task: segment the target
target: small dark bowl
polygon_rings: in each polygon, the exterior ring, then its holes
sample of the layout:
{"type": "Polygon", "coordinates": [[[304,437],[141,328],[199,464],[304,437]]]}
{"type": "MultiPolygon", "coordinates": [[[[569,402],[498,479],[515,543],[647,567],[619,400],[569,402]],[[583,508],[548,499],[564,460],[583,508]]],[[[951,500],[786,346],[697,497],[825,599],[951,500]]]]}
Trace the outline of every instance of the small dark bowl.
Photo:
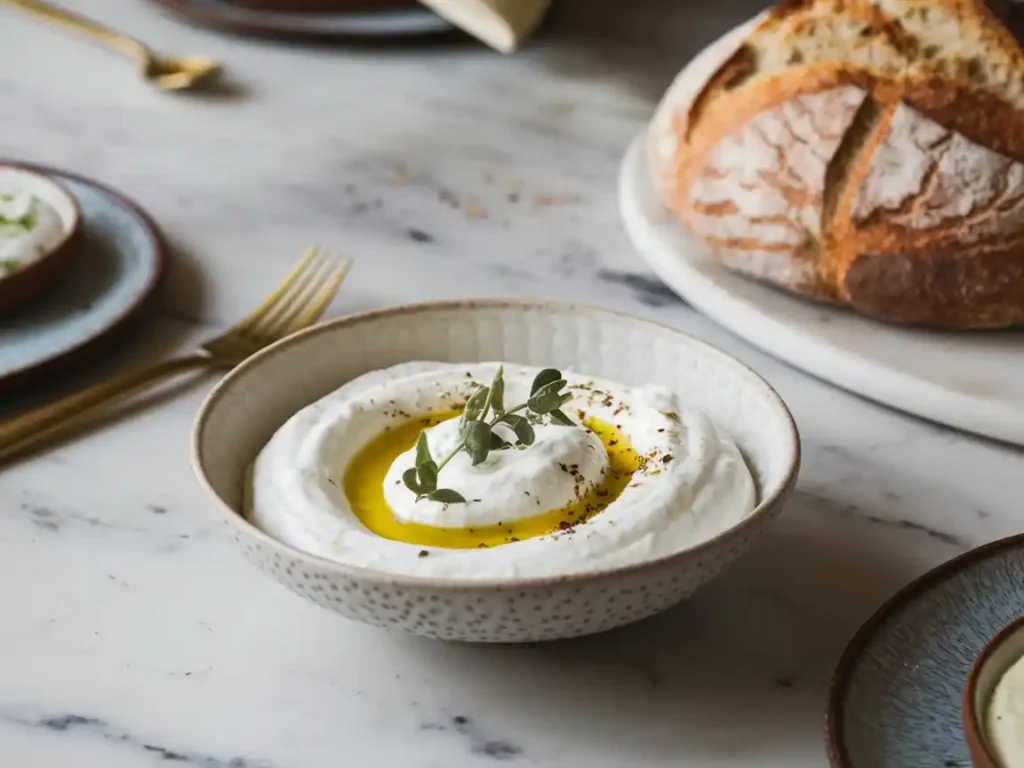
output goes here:
{"type": "Polygon", "coordinates": [[[327,13],[378,10],[412,6],[415,0],[230,0],[232,4],[256,10],[267,11],[297,13],[327,13]]]}
{"type": "Polygon", "coordinates": [[[985,714],[995,689],[1003,674],[1024,655],[1024,615],[1002,629],[984,646],[969,670],[963,690],[962,715],[965,738],[974,768],[1003,768],[988,740],[985,727],[985,714]]]}
{"type": "Polygon", "coordinates": [[[63,235],[47,252],[9,274],[0,277],[0,314],[6,314],[27,305],[47,292],[67,272],[75,257],[80,240],[81,214],[75,197],[60,183],[50,177],[14,163],[0,163],[0,191],[4,190],[6,181],[17,182],[20,188],[47,202],[55,208],[62,221],[63,235]]]}

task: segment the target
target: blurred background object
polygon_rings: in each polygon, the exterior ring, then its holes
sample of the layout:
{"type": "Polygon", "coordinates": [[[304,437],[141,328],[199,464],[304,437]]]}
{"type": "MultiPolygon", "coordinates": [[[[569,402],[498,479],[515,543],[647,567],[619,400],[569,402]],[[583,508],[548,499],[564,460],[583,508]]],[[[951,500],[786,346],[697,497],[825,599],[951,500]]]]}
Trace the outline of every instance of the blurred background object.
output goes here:
{"type": "Polygon", "coordinates": [[[135,61],[144,80],[157,89],[171,91],[188,89],[209,81],[219,73],[220,67],[219,63],[205,56],[164,57],[154,54],[146,45],[130,36],[85,17],[65,10],[57,5],[39,0],[7,0],[8,3],[40,19],[60,26],[98,42],[109,49],[122,53],[135,61]]]}
{"type": "Polygon", "coordinates": [[[306,0],[291,4],[288,0],[151,0],[179,18],[199,26],[239,35],[273,38],[325,40],[385,39],[448,33],[452,31],[451,23],[411,0],[306,0]]]}
{"type": "Polygon", "coordinates": [[[359,11],[373,9],[415,6],[415,0],[231,0],[234,4],[255,9],[288,12],[321,12],[359,11]]]}
{"type": "Polygon", "coordinates": [[[497,50],[506,53],[514,51],[534,30],[541,21],[549,6],[551,0],[420,0],[424,4],[457,26],[497,50]]]}
{"type": "Polygon", "coordinates": [[[1024,38],[1024,4],[1017,0],[985,0],[986,4],[993,12],[1010,30],[1019,42],[1024,38]]]}
{"type": "Polygon", "coordinates": [[[443,33],[457,27],[500,52],[512,52],[532,34],[546,14],[551,0],[382,0],[211,0],[152,0],[177,15],[199,25],[239,34],[274,37],[311,38],[381,38],[443,33]]]}

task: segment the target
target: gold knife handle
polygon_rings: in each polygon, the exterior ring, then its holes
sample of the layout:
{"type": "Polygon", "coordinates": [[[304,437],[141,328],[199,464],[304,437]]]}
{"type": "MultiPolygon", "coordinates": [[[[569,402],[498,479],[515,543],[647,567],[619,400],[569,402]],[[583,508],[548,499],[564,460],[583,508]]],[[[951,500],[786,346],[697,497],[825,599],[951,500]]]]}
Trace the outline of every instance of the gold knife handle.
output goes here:
{"type": "Polygon", "coordinates": [[[172,376],[191,370],[216,364],[215,360],[202,353],[194,354],[161,362],[154,365],[138,367],[0,424],[0,461],[10,458],[54,435],[63,428],[81,421],[102,407],[136,393],[172,376]]]}
{"type": "Polygon", "coordinates": [[[41,0],[5,0],[10,4],[40,18],[54,22],[74,31],[97,40],[102,43],[135,58],[145,58],[149,55],[148,50],[142,43],[124,34],[79,15],[41,0]]]}

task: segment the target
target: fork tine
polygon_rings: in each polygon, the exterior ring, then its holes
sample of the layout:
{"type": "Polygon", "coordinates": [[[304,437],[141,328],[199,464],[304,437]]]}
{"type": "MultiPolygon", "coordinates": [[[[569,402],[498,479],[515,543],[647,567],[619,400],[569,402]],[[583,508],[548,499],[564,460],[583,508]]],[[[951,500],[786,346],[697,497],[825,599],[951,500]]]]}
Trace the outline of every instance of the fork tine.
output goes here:
{"type": "Polygon", "coordinates": [[[248,334],[253,337],[270,340],[283,336],[289,326],[293,316],[305,308],[331,274],[334,265],[333,260],[316,247],[314,257],[310,265],[298,281],[292,284],[287,292],[249,329],[248,334]]]}
{"type": "Polygon", "coordinates": [[[351,266],[351,260],[346,260],[336,267],[332,277],[321,289],[319,294],[313,303],[291,323],[287,332],[292,333],[314,324],[324,313],[336,295],[351,266]]]}
{"type": "Polygon", "coordinates": [[[269,296],[248,315],[231,329],[236,332],[245,333],[264,316],[275,307],[278,303],[289,291],[294,284],[306,273],[317,254],[317,247],[307,247],[303,253],[300,259],[269,296]]]}

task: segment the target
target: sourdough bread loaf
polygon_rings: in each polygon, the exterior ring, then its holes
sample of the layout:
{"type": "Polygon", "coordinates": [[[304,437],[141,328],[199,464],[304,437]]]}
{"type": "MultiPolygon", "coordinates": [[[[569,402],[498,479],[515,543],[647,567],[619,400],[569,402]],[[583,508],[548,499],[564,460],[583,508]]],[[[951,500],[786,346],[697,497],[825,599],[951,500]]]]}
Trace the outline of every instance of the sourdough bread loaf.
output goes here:
{"type": "Polygon", "coordinates": [[[649,159],[664,205],[727,266],[796,293],[844,304],[886,321],[958,328],[993,328],[1024,323],[1024,51],[996,13],[980,0],[792,0],[780,4],[719,39],[686,67],[663,98],[649,130],[649,159]]]}

